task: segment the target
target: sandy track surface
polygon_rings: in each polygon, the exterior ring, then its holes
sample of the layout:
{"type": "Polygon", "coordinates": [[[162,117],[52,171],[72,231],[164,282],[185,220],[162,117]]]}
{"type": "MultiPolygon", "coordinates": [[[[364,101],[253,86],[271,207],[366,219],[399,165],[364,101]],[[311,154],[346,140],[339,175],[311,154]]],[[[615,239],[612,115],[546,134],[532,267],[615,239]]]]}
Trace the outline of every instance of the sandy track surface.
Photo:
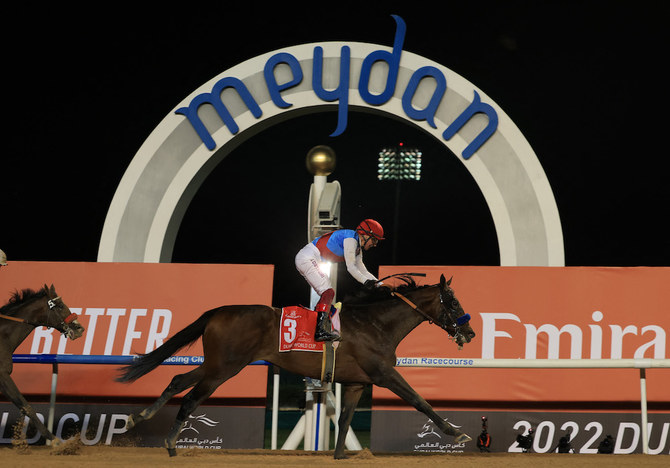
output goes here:
{"type": "Polygon", "coordinates": [[[17,468],[42,468],[79,466],[92,467],[212,467],[216,466],[265,468],[275,466],[287,468],[322,466],[355,467],[406,467],[416,466],[473,468],[492,467],[572,467],[670,467],[670,455],[643,455],[639,454],[625,455],[539,454],[479,453],[469,454],[374,454],[366,449],[360,452],[347,452],[350,458],[343,460],[334,460],[331,452],[321,452],[254,450],[216,450],[186,449],[178,450],[177,456],[169,457],[165,449],[157,448],[68,445],[57,448],[42,447],[0,448],[0,458],[2,466],[17,468]]]}

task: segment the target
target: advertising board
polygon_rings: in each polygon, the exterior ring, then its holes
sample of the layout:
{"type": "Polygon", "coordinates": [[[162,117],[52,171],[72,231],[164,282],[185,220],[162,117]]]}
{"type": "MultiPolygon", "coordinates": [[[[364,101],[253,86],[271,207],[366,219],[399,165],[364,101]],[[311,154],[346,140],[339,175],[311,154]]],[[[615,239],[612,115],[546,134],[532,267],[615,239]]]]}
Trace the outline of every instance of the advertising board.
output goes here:
{"type": "MultiPolygon", "coordinates": [[[[208,310],[223,305],[246,304],[271,304],[274,266],[268,265],[165,264],[50,262],[15,262],[2,271],[0,279],[0,303],[7,304],[13,292],[28,288],[37,290],[45,284],[54,284],[57,292],[86,329],[82,337],[71,342],[54,330],[39,327],[20,345],[14,354],[131,355],[149,352],[208,310]]],[[[135,397],[158,397],[174,375],[191,370],[192,366],[162,366],[132,384],[124,384],[113,381],[118,373],[116,365],[71,364],[59,366],[58,396],[135,397]]],[[[249,366],[216,390],[212,397],[239,398],[266,398],[267,366],[249,366]]],[[[49,394],[51,381],[51,366],[38,364],[15,364],[12,377],[24,395],[49,394]]],[[[181,350],[178,355],[200,356],[203,352],[198,340],[189,348],[181,350]]]]}
{"type": "MultiPolygon", "coordinates": [[[[405,272],[426,273],[426,278],[416,277],[418,284],[436,284],[441,274],[453,279],[451,285],[465,312],[471,314],[471,325],[478,335],[460,351],[440,327],[425,322],[409,334],[397,348],[398,363],[443,362],[454,368],[396,367],[406,380],[437,410],[445,410],[445,417],[474,437],[482,430],[482,417],[489,417],[492,430],[506,438],[493,449],[497,451],[521,451],[515,444],[515,434],[533,429],[536,433],[535,451],[549,451],[569,427],[584,453],[590,453],[606,435],[612,435],[618,454],[641,451],[640,434],[640,377],[638,369],[586,369],[468,368],[468,363],[478,359],[667,359],[670,318],[667,311],[670,295],[666,286],[670,280],[670,268],[414,266],[390,267],[380,267],[379,277],[405,272]]],[[[447,447],[452,441],[444,437],[427,442],[418,435],[430,421],[386,389],[373,386],[372,450],[399,450],[478,451],[474,440],[463,447],[447,447]],[[412,418],[413,424],[405,424],[402,418],[412,418]]],[[[668,431],[670,427],[670,371],[661,368],[646,370],[646,391],[649,410],[650,453],[668,453],[668,431]]]]}

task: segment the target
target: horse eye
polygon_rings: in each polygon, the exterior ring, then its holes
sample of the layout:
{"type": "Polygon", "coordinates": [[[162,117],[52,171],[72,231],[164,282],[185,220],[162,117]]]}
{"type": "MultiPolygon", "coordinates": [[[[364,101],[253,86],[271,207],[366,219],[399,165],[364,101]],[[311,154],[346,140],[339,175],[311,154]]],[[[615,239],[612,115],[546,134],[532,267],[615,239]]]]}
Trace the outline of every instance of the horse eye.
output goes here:
{"type": "Polygon", "coordinates": [[[457,308],[459,305],[457,300],[453,300],[452,302],[452,306],[455,308],[457,308]]]}

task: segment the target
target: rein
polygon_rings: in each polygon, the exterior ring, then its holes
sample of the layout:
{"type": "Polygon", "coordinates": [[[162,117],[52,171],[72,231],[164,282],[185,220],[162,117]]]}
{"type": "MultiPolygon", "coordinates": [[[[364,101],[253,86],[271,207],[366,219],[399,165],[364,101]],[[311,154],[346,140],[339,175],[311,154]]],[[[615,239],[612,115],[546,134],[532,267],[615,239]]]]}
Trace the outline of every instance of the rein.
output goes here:
{"type": "Polygon", "coordinates": [[[376,281],[377,284],[391,278],[398,278],[408,284],[413,284],[413,281],[411,277],[415,276],[420,277],[426,277],[426,273],[396,273],[387,276],[376,281]]]}
{"type": "MultiPolygon", "coordinates": [[[[447,331],[451,340],[455,341],[458,345],[459,349],[462,349],[462,341],[464,336],[461,331],[461,327],[469,322],[471,318],[469,314],[464,314],[459,317],[455,317],[455,310],[444,303],[444,298],[440,290],[440,300],[443,310],[441,315],[435,319],[421,309],[409,299],[396,291],[391,291],[391,295],[400,299],[408,305],[413,310],[418,313],[431,324],[435,323],[441,328],[447,331]],[[453,328],[453,333],[449,330],[453,328]]],[[[412,277],[417,276],[426,277],[425,273],[396,273],[376,281],[378,283],[390,278],[397,278],[414,287],[415,283],[412,277]]],[[[456,306],[458,305],[452,294],[452,305],[456,306]]],[[[447,285],[452,281],[450,279],[447,285]]]]}
{"type": "Polygon", "coordinates": [[[397,297],[402,300],[407,304],[414,310],[424,317],[425,318],[432,324],[434,320],[426,313],[422,310],[415,304],[413,302],[403,295],[394,291],[391,292],[392,296],[393,296],[397,297]]]}
{"type": "Polygon", "coordinates": [[[4,314],[0,314],[0,318],[3,318],[9,320],[15,321],[17,322],[28,323],[30,322],[26,322],[26,320],[19,318],[14,317],[5,315],[4,314]]]}
{"type": "MultiPolygon", "coordinates": [[[[395,291],[391,291],[392,296],[398,297],[411,307],[414,310],[424,317],[431,325],[434,321],[431,317],[410,300],[403,295],[395,291]]],[[[392,278],[398,278],[404,281],[408,284],[414,283],[411,277],[416,276],[420,277],[424,277],[427,275],[424,273],[397,273],[385,277],[379,280],[379,283],[387,279],[392,278]]]]}

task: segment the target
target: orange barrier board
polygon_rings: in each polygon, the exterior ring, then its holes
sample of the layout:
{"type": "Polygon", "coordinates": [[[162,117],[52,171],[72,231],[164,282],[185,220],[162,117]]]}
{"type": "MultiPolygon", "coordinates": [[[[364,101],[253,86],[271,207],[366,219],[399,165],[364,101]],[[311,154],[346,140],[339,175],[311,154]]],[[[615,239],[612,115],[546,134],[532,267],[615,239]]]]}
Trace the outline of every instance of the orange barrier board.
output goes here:
{"type": "MultiPolygon", "coordinates": [[[[39,327],[16,349],[16,354],[52,354],[125,355],[149,352],[211,308],[231,304],[271,304],[274,266],[269,265],[165,264],[125,263],[15,262],[0,271],[0,304],[6,304],[15,290],[30,289],[37,290],[45,284],[53,285],[71,310],[80,316],[79,321],[87,330],[77,341],[68,341],[55,330],[39,327]]],[[[101,396],[158,396],[176,374],[193,369],[189,366],[162,366],[131,385],[113,382],[117,372],[115,365],[63,365],[59,367],[58,395],[101,396]]],[[[264,398],[266,394],[267,367],[251,365],[216,390],[212,397],[264,398]]],[[[35,364],[14,365],[13,379],[24,394],[49,394],[51,382],[51,366],[35,364]]],[[[178,353],[184,355],[201,355],[202,348],[199,340],[191,347],[178,353]]]]}
{"type": "MultiPolygon", "coordinates": [[[[670,268],[529,267],[413,266],[390,267],[380,267],[380,277],[402,272],[423,272],[428,276],[416,279],[421,285],[438,283],[440,274],[453,278],[452,286],[465,311],[472,316],[472,325],[478,336],[459,351],[442,329],[426,322],[410,333],[396,350],[399,357],[420,357],[534,359],[552,358],[567,359],[667,358],[670,323],[670,268]]],[[[583,369],[441,369],[397,368],[425,399],[445,403],[450,400],[523,402],[528,401],[640,401],[639,374],[637,370],[583,369]]],[[[670,373],[665,369],[651,369],[646,372],[648,401],[670,402],[670,373]]],[[[377,402],[398,399],[390,391],[375,387],[372,395],[377,402]]]]}

